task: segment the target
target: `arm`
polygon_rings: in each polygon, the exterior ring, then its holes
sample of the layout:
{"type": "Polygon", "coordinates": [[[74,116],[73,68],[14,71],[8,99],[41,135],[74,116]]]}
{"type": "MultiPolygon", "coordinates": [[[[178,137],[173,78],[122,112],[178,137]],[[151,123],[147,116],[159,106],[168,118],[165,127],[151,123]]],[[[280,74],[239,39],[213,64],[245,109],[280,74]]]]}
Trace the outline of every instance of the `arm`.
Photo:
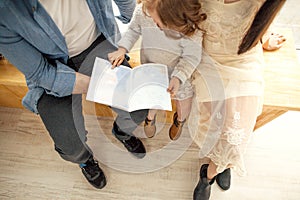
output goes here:
{"type": "Polygon", "coordinates": [[[143,23],[141,22],[143,15],[141,8],[141,6],[138,6],[135,11],[133,18],[128,28],[124,35],[118,43],[119,48],[118,49],[118,50],[108,54],[108,58],[109,60],[112,64],[112,68],[113,68],[120,65],[123,61],[127,52],[129,52],[139,38],[141,34],[141,26],[139,26],[143,23]]]}
{"type": "Polygon", "coordinates": [[[124,35],[118,43],[118,46],[120,46],[127,50],[128,51],[130,51],[136,42],[142,34],[142,30],[143,20],[142,22],[144,15],[143,17],[142,9],[140,5],[138,5],[135,10],[132,20],[127,30],[124,35]]]}
{"type": "Polygon", "coordinates": [[[129,23],[132,17],[132,15],[136,5],[136,0],[114,0],[114,1],[118,8],[121,15],[116,17],[123,22],[125,24],[129,23]]]}
{"type": "Polygon", "coordinates": [[[73,90],[75,81],[75,73],[72,69],[60,62],[56,61],[50,64],[44,56],[32,45],[17,33],[7,28],[3,25],[0,25],[0,50],[3,55],[15,66],[25,75],[29,89],[38,88],[42,88],[49,94],[59,97],[66,96],[71,94],[73,90]]]}
{"type": "Polygon", "coordinates": [[[175,67],[173,72],[170,77],[175,77],[179,79],[181,83],[183,83],[188,79],[190,78],[192,74],[200,63],[201,59],[202,51],[202,34],[199,30],[192,38],[185,38],[181,40],[182,55],[181,56],[179,60],[179,61],[175,67]]]}
{"type": "Polygon", "coordinates": [[[166,90],[172,95],[176,95],[180,86],[180,84],[183,84],[186,80],[190,78],[192,74],[195,70],[198,65],[200,64],[202,52],[202,34],[201,32],[197,32],[193,37],[189,39],[187,38],[181,39],[182,53],[181,58],[180,58],[178,63],[175,67],[173,73],[171,74],[171,78],[168,89],[166,90]]]}
{"type": "Polygon", "coordinates": [[[76,77],[75,84],[73,89],[72,94],[83,94],[87,93],[90,81],[90,77],[86,75],[76,72],[76,77]]]}

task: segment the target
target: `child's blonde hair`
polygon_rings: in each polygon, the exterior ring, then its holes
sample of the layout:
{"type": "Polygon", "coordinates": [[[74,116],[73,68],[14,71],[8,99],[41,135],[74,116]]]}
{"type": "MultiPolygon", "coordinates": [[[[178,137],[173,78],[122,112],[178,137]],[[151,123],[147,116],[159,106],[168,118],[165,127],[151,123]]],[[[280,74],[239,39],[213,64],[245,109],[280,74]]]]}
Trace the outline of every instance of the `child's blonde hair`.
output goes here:
{"type": "Polygon", "coordinates": [[[163,24],[168,28],[179,32],[185,35],[190,36],[194,34],[196,30],[201,30],[199,26],[200,22],[204,21],[206,18],[206,14],[201,12],[201,3],[197,0],[137,0],[138,3],[143,3],[143,9],[146,14],[148,10],[156,10],[163,24]]]}

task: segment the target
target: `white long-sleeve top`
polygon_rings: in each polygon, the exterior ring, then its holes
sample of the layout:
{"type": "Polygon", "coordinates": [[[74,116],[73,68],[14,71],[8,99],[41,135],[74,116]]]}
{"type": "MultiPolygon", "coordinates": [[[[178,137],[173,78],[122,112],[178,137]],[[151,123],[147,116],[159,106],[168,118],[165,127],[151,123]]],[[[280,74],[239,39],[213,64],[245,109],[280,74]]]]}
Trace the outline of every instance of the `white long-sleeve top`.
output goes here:
{"type": "Polygon", "coordinates": [[[164,31],[157,27],[157,26],[149,16],[147,16],[143,13],[141,5],[137,5],[133,18],[129,26],[127,31],[122,38],[118,43],[118,45],[124,48],[129,52],[141,35],[141,49],[140,53],[141,59],[141,63],[159,63],[167,65],[169,68],[170,77],[178,77],[183,85],[191,76],[194,71],[200,63],[201,59],[202,51],[202,32],[198,31],[194,36],[190,37],[182,37],[179,39],[174,39],[166,36],[164,31]]]}

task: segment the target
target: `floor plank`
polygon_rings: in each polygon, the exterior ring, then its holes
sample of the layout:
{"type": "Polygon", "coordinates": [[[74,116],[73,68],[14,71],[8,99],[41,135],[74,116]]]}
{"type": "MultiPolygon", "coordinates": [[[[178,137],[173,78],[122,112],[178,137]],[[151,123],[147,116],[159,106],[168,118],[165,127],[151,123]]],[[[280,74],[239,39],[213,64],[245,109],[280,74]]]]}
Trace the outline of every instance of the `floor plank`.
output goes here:
{"type": "MultiPolygon", "coordinates": [[[[138,160],[127,153],[111,134],[112,118],[86,116],[86,122],[89,133],[88,140],[108,179],[108,185],[102,190],[96,190],[86,182],[77,165],[62,160],[53,149],[53,143],[50,139],[39,117],[23,109],[6,108],[0,107],[0,199],[65,199],[69,200],[78,199],[90,199],[147,200],[169,200],[174,199],[185,200],[192,199],[192,194],[194,187],[198,180],[198,171],[201,164],[207,161],[197,159],[198,147],[192,142],[186,129],[178,142],[171,143],[167,134],[169,124],[158,124],[159,133],[152,139],[142,139],[148,151],[148,155],[143,160],[138,160]]],[[[298,153],[300,149],[298,142],[300,138],[298,131],[300,127],[300,112],[287,112],[265,125],[257,129],[254,133],[245,157],[248,173],[247,177],[239,177],[233,172],[232,187],[228,192],[221,191],[217,185],[213,184],[211,200],[228,199],[232,200],[251,199],[295,200],[300,198],[300,159],[298,153]]],[[[141,127],[134,133],[142,137],[141,127]]]]}

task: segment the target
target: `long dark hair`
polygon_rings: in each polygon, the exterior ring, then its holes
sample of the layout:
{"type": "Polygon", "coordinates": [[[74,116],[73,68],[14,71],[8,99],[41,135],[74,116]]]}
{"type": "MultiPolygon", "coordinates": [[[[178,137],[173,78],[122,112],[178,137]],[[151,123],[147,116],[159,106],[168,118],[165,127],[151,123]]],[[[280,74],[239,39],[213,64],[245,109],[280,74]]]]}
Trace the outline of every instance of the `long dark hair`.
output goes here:
{"type": "Polygon", "coordinates": [[[243,39],[239,47],[238,54],[240,54],[244,53],[256,45],[266,31],[267,30],[274,19],[276,15],[282,7],[286,0],[266,0],[261,7],[257,13],[251,25],[243,39]]]}

